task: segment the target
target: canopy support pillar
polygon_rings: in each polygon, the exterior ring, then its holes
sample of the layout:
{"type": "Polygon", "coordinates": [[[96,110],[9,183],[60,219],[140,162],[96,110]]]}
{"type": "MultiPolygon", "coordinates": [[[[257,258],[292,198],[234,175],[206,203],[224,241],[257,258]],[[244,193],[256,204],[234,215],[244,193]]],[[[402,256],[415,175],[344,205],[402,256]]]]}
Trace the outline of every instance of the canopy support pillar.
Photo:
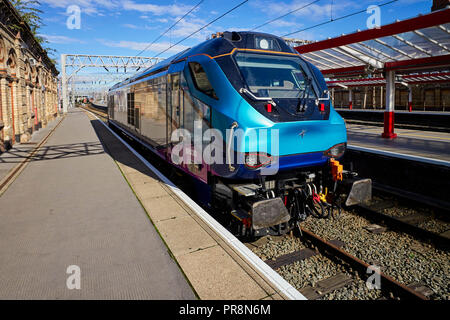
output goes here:
{"type": "Polygon", "coordinates": [[[394,133],[394,117],[395,95],[395,70],[390,70],[386,72],[386,109],[384,113],[384,131],[381,136],[384,138],[392,139],[397,137],[397,134],[394,133]]]}

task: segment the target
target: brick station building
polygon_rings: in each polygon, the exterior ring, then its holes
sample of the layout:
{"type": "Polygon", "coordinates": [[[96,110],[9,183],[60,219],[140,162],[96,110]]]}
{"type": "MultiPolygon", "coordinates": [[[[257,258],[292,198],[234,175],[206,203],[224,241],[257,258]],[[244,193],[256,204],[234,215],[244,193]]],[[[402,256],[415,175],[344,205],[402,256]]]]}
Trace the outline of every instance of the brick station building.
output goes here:
{"type": "Polygon", "coordinates": [[[8,0],[0,0],[0,153],[15,143],[28,141],[34,131],[46,126],[48,122],[55,118],[58,112],[57,95],[57,79],[58,71],[41,46],[34,37],[29,26],[21,19],[19,14],[8,0]]]}

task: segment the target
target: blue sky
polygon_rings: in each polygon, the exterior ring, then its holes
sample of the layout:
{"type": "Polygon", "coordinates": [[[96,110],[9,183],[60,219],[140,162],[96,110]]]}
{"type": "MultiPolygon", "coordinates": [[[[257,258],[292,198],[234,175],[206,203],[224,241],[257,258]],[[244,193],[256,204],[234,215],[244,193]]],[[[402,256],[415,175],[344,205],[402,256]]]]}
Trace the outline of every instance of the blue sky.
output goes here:
{"type": "MultiPolygon", "coordinates": [[[[164,1],[152,0],[143,1],[131,0],[40,0],[45,25],[41,30],[41,34],[50,42],[47,46],[55,49],[56,53],[51,55],[58,60],[61,53],[126,55],[132,56],[137,54],[201,0],[168,0],[164,1]],[[77,5],[81,10],[81,22],[80,29],[68,29],[66,23],[69,15],[65,12],[70,5],[77,5]]],[[[161,55],[161,57],[167,57],[187,47],[193,46],[205,40],[211,33],[228,30],[248,30],[311,2],[314,0],[249,0],[248,2],[184,42],[161,55]]],[[[303,9],[257,30],[281,36],[294,31],[299,30],[329,20],[332,2],[332,16],[336,18],[364,9],[371,5],[379,5],[389,0],[321,0],[303,9]]],[[[243,0],[204,0],[201,5],[141,55],[150,57],[154,56],[241,2],[243,0]]],[[[288,36],[292,38],[315,40],[320,40],[361,29],[367,29],[366,21],[370,14],[363,13],[346,19],[288,36]]],[[[398,19],[402,20],[430,12],[432,0],[400,0],[394,3],[381,7],[381,25],[391,23],[398,19]]]]}

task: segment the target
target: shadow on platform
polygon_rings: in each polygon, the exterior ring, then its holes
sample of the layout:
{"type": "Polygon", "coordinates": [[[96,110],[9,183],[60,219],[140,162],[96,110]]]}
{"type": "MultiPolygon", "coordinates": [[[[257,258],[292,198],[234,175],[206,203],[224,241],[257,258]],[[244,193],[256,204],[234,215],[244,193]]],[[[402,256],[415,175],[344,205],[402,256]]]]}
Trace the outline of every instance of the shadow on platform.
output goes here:
{"type": "Polygon", "coordinates": [[[62,145],[46,146],[41,147],[37,153],[30,158],[28,153],[31,150],[24,148],[25,149],[19,148],[12,149],[7,153],[0,157],[0,163],[19,163],[28,157],[32,161],[54,160],[63,158],[67,158],[87,156],[96,155],[104,153],[104,150],[100,142],[88,142],[84,143],[66,144],[62,145]]]}
{"type": "Polygon", "coordinates": [[[144,174],[151,177],[156,180],[162,182],[160,178],[144,164],[135,155],[131,154],[127,147],[117,140],[117,139],[101,122],[101,120],[91,120],[91,124],[93,128],[101,143],[100,148],[106,153],[114,160],[118,162],[144,174]]]}

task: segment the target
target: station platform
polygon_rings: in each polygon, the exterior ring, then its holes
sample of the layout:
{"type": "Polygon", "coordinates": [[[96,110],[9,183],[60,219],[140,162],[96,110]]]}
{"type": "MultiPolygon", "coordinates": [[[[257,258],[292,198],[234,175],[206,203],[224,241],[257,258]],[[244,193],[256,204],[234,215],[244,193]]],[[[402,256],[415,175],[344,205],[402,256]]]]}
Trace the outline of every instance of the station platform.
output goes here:
{"type": "Polygon", "coordinates": [[[0,156],[0,184],[26,158],[28,163],[0,189],[0,299],[283,299],[290,298],[284,292],[293,289],[288,286],[282,289],[229,245],[187,205],[153,172],[114,135],[100,120],[80,109],[73,109],[62,118],[56,120],[37,136],[33,138],[37,145],[42,144],[38,150],[22,149],[20,153],[5,153],[0,156]],[[72,279],[71,266],[79,267],[81,289],[69,289],[72,279]]]}
{"type": "Polygon", "coordinates": [[[396,139],[387,139],[380,137],[383,131],[383,127],[347,123],[348,148],[357,148],[364,151],[379,153],[386,153],[386,155],[414,160],[421,161],[450,166],[450,133],[395,128],[394,132],[398,135],[396,139]]]}

